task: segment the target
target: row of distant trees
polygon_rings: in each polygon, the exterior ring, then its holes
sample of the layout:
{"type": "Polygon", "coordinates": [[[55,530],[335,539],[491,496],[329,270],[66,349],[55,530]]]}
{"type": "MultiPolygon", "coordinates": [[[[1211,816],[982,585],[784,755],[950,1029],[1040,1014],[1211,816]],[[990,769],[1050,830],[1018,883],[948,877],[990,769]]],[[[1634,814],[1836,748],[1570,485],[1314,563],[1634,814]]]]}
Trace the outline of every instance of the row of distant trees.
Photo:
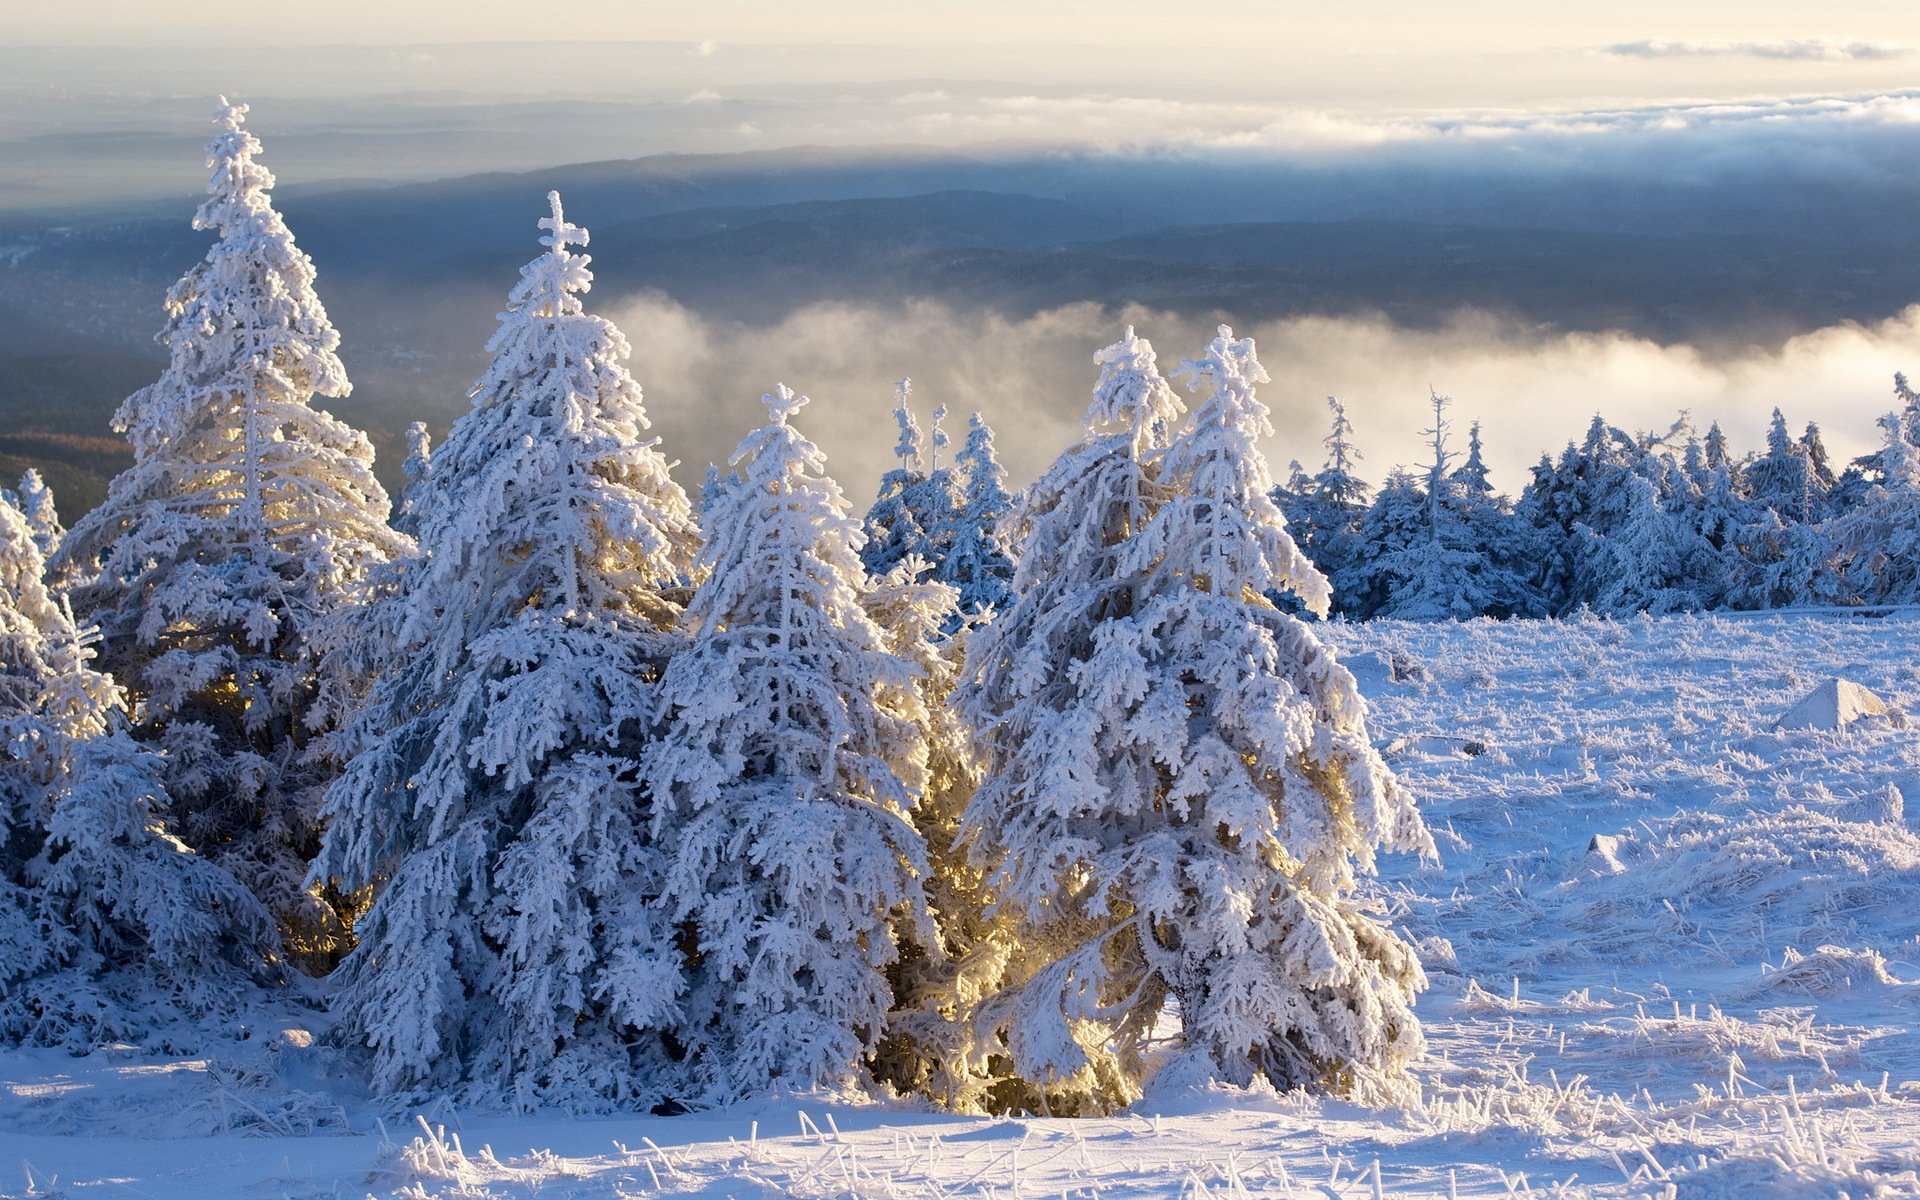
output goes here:
{"type": "Polygon", "coordinates": [[[1424,978],[1410,947],[1356,888],[1381,850],[1430,851],[1425,825],[1372,746],[1353,679],[1272,595],[1325,615],[1328,585],[1289,538],[1257,443],[1270,433],[1254,344],[1226,330],[1178,370],[1197,400],[1189,413],[1133,330],[1104,350],[1080,438],[1015,502],[979,420],[951,461],[939,421],[923,446],[901,388],[902,459],[863,529],[796,420],[807,400],[783,386],[695,505],[671,477],[613,324],[587,311],[587,237],[552,196],[540,253],[510,293],[470,407],[436,448],[415,428],[398,506],[374,480],[368,439],[309,403],[349,387],[309,263],[273,207],[241,106],[221,106],[199,226],[218,238],[168,296],[168,368],[115,415],[135,462],[68,531],[33,479],[0,520],[0,1038],[84,1047],[119,1038],[173,1044],[259,998],[292,965],[330,977],[334,1038],[361,1056],[377,1094],[588,1106],[705,1105],[777,1088],[883,1083],[964,1107],[1092,1112],[1130,1101],[1153,1075],[1327,1089],[1369,1100],[1398,1093],[1422,1037],[1410,1005],[1424,978]]]}
{"type": "MultiPolygon", "coordinates": [[[[1683,416],[1664,433],[1628,433],[1596,415],[1584,436],[1554,458],[1544,453],[1517,499],[1500,493],[1489,480],[1478,421],[1470,427],[1464,454],[1455,450],[1448,398],[1434,393],[1425,468],[1393,470],[1377,490],[1358,470],[1362,457],[1344,404],[1330,397],[1331,424],[1322,468],[1310,474],[1297,460],[1272,493],[1294,540],[1331,584],[1332,613],[1354,620],[1549,617],[1585,610],[1611,615],[1824,605],[1920,604],[1920,396],[1896,373],[1893,410],[1882,419],[1883,447],[1836,470],[1814,423],[1796,437],[1776,408],[1764,449],[1736,457],[1716,422],[1701,436],[1683,416]]],[[[966,447],[943,468],[945,409],[935,409],[932,436],[924,437],[907,405],[904,387],[895,414],[901,430],[897,467],[886,475],[867,517],[869,567],[884,571],[912,551],[933,564],[939,577],[966,588],[969,614],[1004,602],[1008,564],[981,535],[1011,503],[1000,485],[977,486],[977,415],[966,447]]]]}
{"type": "Polygon", "coordinates": [[[1893,384],[1898,410],[1883,418],[1884,447],[1835,471],[1815,424],[1796,437],[1776,408],[1764,450],[1735,458],[1717,423],[1700,437],[1683,417],[1663,434],[1627,433],[1596,416],[1581,441],[1570,442],[1557,459],[1543,454],[1517,500],[1494,490],[1482,458],[1479,424],[1472,425],[1464,457],[1450,451],[1446,397],[1432,397],[1431,459],[1422,471],[1395,470],[1376,493],[1357,473],[1352,426],[1336,400],[1323,469],[1309,475],[1297,462],[1276,495],[1296,539],[1333,583],[1335,611],[1356,619],[1389,617],[1421,620],[1560,615],[1583,609],[1611,615],[1842,604],[1920,603],[1920,399],[1898,374],[1893,384]]]}
{"type": "MultiPolygon", "coordinates": [[[[1543,454],[1517,499],[1496,491],[1484,461],[1479,422],[1470,426],[1464,455],[1453,449],[1448,397],[1432,395],[1431,456],[1423,470],[1395,469],[1377,490],[1361,475],[1353,425],[1340,401],[1329,399],[1332,418],[1323,467],[1310,474],[1298,461],[1272,493],[1294,539],[1332,585],[1332,612],[1350,619],[1434,620],[1556,616],[1584,610],[1611,615],[1803,606],[1920,604],[1920,398],[1900,374],[1894,375],[1895,410],[1882,419],[1883,447],[1836,470],[1814,423],[1796,437],[1775,409],[1765,449],[1736,458],[1717,423],[1700,436],[1684,417],[1663,433],[1629,433],[1596,416],[1582,439],[1569,443],[1557,459],[1543,454]]],[[[867,523],[880,534],[869,554],[889,554],[888,531],[899,529],[933,561],[941,561],[942,541],[921,539],[921,526],[940,527],[952,508],[920,465],[919,433],[902,408],[901,466],[888,475],[867,523]]]]}

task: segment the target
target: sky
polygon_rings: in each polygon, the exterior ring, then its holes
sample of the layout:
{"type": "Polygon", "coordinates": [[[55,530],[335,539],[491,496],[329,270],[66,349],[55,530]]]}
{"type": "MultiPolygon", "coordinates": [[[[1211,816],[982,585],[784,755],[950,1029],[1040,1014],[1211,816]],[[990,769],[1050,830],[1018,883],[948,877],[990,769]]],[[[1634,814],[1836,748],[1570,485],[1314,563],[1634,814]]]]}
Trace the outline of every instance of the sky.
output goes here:
{"type": "MultiPolygon", "coordinates": [[[[424,47],[502,48],[484,89],[519,93],[640,94],[690,83],[713,87],[914,78],[1018,81],[1033,87],[1094,86],[1119,94],[1174,95],[1350,108],[1444,109],[1475,105],[1548,106],[1904,86],[1912,81],[1913,53],[1920,45],[1920,7],[1876,0],[1810,5],[1801,0],[1575,3],[1528,0],[1400,0],[1338,4],[1248,0],[1048,0],[976,0],[950,5],[881,0],[638,2],[583,0],[558,7],[485,0],[332,0],[324,5],[269,0],[248,4],[239,23],[216,7],[159,0],[79,0],[70,4],[0,6],[0,46],[129,47],[156,63],[234,66],[245,46],[352,46],[412,53],[360,55],[359,80],[372,87],[405,87],[411,78],[442,84],[424,47]],[[682,60],[631,71],[582,58],[579,72],[513,53],[538,44],[666,45],[682,60]]],[[[276,59],[271,68],[278,91],[337,91],[338,74],[276,59]]]]}
{"type": "MultiPolygon", "coordinates": [[[[1416,172],[1426,187],[1488,190],[1485,209],[1524,223],[1554,219],[1526,209],[1543,178],[1626,191],[1690,182],[1736,206],[1768,204],[1768,178],[1792,178],[1807,219],[1843,222],[1920,184],[1920,4],[1879,0],[1553,3],[1543,0],[1311,3],[1240,0],[969,0],[965,3],[581,0],[559,7],[476,0],[261,2],[237,10],[152,0],[0,5],[0,212],[64,221],[67,207],[173,203],[198,193],[210,95],[225,90],[249,102],[285,195],[351,181],[392,182],[673,152],[728,153],[798,145],[1077,146],[1126,155],[1272,156],[1303,164],[1416,172]]],[[[1417,453],[1418,406],[1429,383],[1457,396],[1460,417],[1509,423],[1496,456],[1508,487],[1539,451],[1564,442],[1603,404],[1621,425],[1663,429],[1679,406],[1757,435],[1774,401],[1798,421],[1821,419],[1848,450],[1865,450],[1893,368],[1920,368],[1920,325],[1910,313],[1890,312],[1868,325],[1793,331],[1738,355],[1588,331],[1570,339],[1465,315],[1436,333],[1364,317],[1272,324],[1275,401],[1293,441],[1278,456],[1310,455],[1324,394],[1351,394],[1379,432],[1375,474],[1417,453]]],[[[884,389],[885,379],[911,372],[966,388],[964,364],[942,356],[954,329],[989,330],[1024,349],[1031,387],[1059,393],[1044,419],[1065,440],[1080,402],[1070,384],[1115,314],[1001,318],[934,307],[884,316],[893,344],[921,346],[921,362],[848,367],[814,355],[786,372],[801,390],[884,389]]],[[[686,335],[639,366],[692,387],[705,336],[737,332],[727,313],[691,313],[670,297],[611,297],[612,306],[686,335]]],[[[858,483],[884,465],[884,451],[847,430],[840,441],[858,483]]],[[[753,330],[768,371],[790,358],[779,326],[753,330]]],[[[1194,351],[1206,328],[1169,321],[1169,360],[1194,351]]],[[[833,330],[849,311],[824,297],[810,329],[833,330]]],[[[742,420],[761,387],[739,380],[742,420]]]]}

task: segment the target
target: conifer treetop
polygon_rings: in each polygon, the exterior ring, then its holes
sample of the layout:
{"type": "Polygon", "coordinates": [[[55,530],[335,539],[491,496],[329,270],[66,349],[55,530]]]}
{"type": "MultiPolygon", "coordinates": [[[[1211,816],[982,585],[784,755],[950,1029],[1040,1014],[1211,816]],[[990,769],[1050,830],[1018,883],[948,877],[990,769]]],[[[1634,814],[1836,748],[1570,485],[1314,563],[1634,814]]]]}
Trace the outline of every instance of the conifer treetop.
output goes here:
{"type": "MultiPolygon", "coordinates": [[[[811,402],[809,397],[796,393],[784,383],[776,383],[774,391],[763,395],[762,403],[767,407],[772,424],[785,427],[799,410],[811,402]]],[[[733,461],[738,461],[738,452],[733,461]]]]}
{"type": "MultiPolygon", "coordinates": [[[[346,397],[352,386],[336,353],[340,339],[312,288],[316,276],[310,259],[296,248],[291,234],[270,198],[276,177],[256,159],[262,143],[243,125],[248,106],[221,98],[212,118],[218,132],[207,145],[209,176],[206,197],[195,214],[193,228],[216,232],[219,238],[200,266],[186,275],[168,295],[168,311],[176,316],[159,339],[177,351],[188,350],[202,367],[245,369],[256,361],[266,363],[267,381],[288,392],[346,397]],[[188,338],[208,341],[205,347],[183,344],[188,338]]],[[[141,430],[128,401],[116,417],[115,428],[130,432],[140,450],[141,430]]]]}
{"type": "Polygon", "coordinates": [[[904,377],[895,384],[895,406],[893,414],[900,433],[894,452],[901,463],[900,469],[906,471],[917,471],[919,466],[921,434],[908,402],[913,384],[910,377],[904,377]]]}
{"type": "Polygon", "coordinates": [[[947,405],[941,404],[932,411],[929,442],[930,457],[929,466],[930,471],[937,472],[939,468],[939,452],[950,444],[950,440],[943,427],[943,423],[948,413],[947,405]]]}
{"type": "Polygon", "coordinates": [[[1285,519],[1271,498],[1273,480],[1257,440],[1273,435],[1269,409],[1258,397],[1254,385],[1271,379],[1258,359],[1253,338],[1235,338],[1230,327],[1223,324],[1201,358],[1183,360],[1176,372],[1194,391],[1208,390],[1207,398],[1195,409],[1188,429],[1171,444],[1162,467],[1162,480],[1180,480],[1183,486],[1129,549],[1129,556],[1160,558],[1160,570],[1191,570],[1205,591],[1228,597],[1252,596],[1279,588],[1295,593],[1311,610],[1324,617],[1330,605],[1330,585],[1285,532],[1285,519]],[[1186,553],[1174,555],[1171,548],[1186,538],[1186,553]]]}
{"type": "MultiPolygon", "coordinates": [[[[580,296],[591,288],[590,257],[572,249],[587,243],[588,231],[568,221],[557,191],[548,195],[549,213],[537,222],[544,252],[524,266],[486,348],[493,359],[470,393],[474,410],[455,424],[433,456],[413,514],[430,557],[421,583],[441,596],[477,586],[485,600],[462,604],[470,631],[490,628],[534,598],[557,611],[632,611],[663,627],[674,617],[657,592],[678,582],[687,570],[693,525],[691,507],[653,440],[641,436],[650,426],[640,387],[625,367],[631,343],[611,321],[586,311],[580,296]]],[[[439,654],[459,656],[463,638],[441,637],[421,628],[410,632],[440,642],[439,654]]]]}
{"type": "Polygon", "coordinates": [[[1130,432],[1137,454],[1169,442],[1174,424],[1186,408],[1158,371],[1156,354],[1149,340],[1136,335],[1133,325],[1127,325],[1122,339],[1096,352],[1095,361],[1101,369],[1091,403],[1083,419],[1083,428],[1091,435],[1117,428],[1130,432]]]}
{"type": "Polygon", "coordinates": [[[1329,434],[1322,440],[1328,451],[1327,466],[1329,470],[1345,473],[1350,472],[1354,464],[1364,457],[1351,443],[1353,428],[1343,403],[1335,397],[1327,396],[1327,403],[1333,417],[1329,434]]]}

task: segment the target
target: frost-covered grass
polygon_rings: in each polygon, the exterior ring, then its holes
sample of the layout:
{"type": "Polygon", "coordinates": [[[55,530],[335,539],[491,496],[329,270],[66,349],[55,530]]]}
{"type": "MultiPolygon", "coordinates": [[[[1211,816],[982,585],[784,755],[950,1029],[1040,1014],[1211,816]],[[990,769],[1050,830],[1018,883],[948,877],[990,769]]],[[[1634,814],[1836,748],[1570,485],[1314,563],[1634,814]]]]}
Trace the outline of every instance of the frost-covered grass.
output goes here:
{"type": "Polygon", "coordinates": [[[1844,675],[1920,716],[1920,619],[1799,616],[1429,626],[1382,623],[1328,629],[1374,704],[1375,736],[1419,798],[1442,846],[1438,866],[1391,860],[1381,891],[1420,946],[1433,983],[1419,1005],[1430,1039],[1419,1102],[1379,1114],[1333,1101],[1223,1091],[1151,1095],[1130,1114],[1106,1120],[985,1120],[814,1096],[679,1118],[376,1112],[339,1059],[293,1032],[298,1013],[263,1014],[247,1041],[215,1038],[181,1059],[118,1048],[80,1060],[41,1050],[0,1055],[0,1194],[87,1196],[916,1197],[1829,1196],[1920,1195],[1920,844],[1900,793],[1920,803],[1920,745],[1913,731],[1878,717],[1838,732],[1774,730],[1773,720],[1825,678],[1844,675]]]}

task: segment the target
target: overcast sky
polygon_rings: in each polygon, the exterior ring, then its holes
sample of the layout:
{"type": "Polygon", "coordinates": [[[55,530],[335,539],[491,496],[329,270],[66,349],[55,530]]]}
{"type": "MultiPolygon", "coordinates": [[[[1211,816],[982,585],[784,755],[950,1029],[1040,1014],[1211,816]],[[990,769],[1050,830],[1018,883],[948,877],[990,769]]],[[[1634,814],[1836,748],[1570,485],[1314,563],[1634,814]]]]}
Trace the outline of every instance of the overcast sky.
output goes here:
{"type": "MultiPolygon", "coordinates": [[[[945,4],[883,0],[680,0],[580,0],[561,6],[485,0],[329,0],[324,4],[267,0],[232,9],[162,0],[77,0],[73,3],[0,5],[0,45],[136,46],[149,55],[218,66],[256,44],[337,44],[390,47],[469,43],[660,42],[681,44],[691,61],[655,80],[620,71],[504,70],[487,85],[514,92],[628,92],[704,78],[710,85],[757,85],[793,80],[928,77],[1016,79],[1034,86],[1098,84],[1126,92],[1305,99],[1335,107],[1385,105],[1445,108],[1487,103],[1526,105],[1896,87],[1911,80],[1911,52],[1920,46],[1920,6],[1892,0],[1857,0],[1817,5],[1798,0],[1547,2],[1540,0],[1401,0],[1339,4],[1249,0],[974,0],[945,4]],[[857,62],[821,47],[891,48],[857,62]],[[789,47],[785,63],[773,68],[752,48],[789,47]]],[[[275,75],[288,91],[326,84],[298,60],[280,60],[275,75]]],[[[387,87],[406,83],[404,59],[385,65],[377,58],[363,65],[387,87]]]]}

